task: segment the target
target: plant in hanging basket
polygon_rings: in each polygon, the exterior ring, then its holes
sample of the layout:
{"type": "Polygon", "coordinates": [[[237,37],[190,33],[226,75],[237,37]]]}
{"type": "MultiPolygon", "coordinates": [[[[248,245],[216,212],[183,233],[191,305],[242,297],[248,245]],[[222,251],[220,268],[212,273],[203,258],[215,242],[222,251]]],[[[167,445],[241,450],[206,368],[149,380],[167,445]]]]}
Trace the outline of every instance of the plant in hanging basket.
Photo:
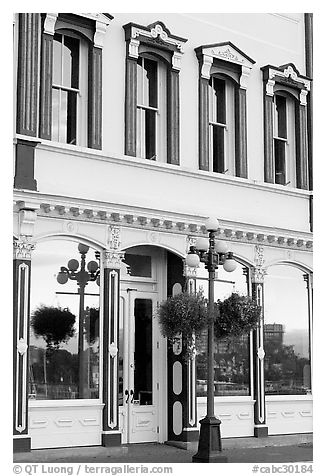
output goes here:
{"type": "Polygon", "coordinates": [[[243,335],[256,327],[259,321],[261,313],[261,307],[250,297],[241,295],[237,293],[232,293],[229,297],[222,301],[218,300],[215,304],[215,317],[214,328],[216,339],[222,339],[228,337],[234,337],[243,335]]]}
{"type": "Polygon", "coordinates": [[[31,317],[31,326],[36,337],[43,337],[46,343],[47,349],[55,350],[59,349],[61,343],[66,343],[75,333],[75,326],[76,316],[70,312],[68,308],[62,309],[64,308],[58,307],[41,305],[35,309],[31,317]]]}
{"type": "Polygon", "coordinates": [[[181,293],[168,298],[159,305],[157,313],[162,333],[166,337],[173,343],[179,339],[178,334],[182,333],[182,339],[187,351],[192,352],[194,345],[193,335],[198,336],[203,329],[207,326],[207,308],[205,300],[201,292],[197,294],[181,293]]]}

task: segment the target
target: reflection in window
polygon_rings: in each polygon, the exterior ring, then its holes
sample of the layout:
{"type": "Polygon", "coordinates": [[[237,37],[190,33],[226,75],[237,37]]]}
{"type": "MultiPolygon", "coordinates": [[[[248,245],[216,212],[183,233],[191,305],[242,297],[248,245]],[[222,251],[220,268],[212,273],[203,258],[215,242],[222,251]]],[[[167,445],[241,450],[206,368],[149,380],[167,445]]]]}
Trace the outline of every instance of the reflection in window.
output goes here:
{"type": "Polygon", "coordinates": [[[311,392],[310,369],[309,311],[307,277],[299,269],[284,265],[272,266],[265,278],[264,309],[264,337],[265,359],[265,392],[270,395],[277,394],[306,394],[311,392]]]}
{"type": "MultiPolygon", "coordinates": [[[[246,334],[239,337],[222,339],[215,342],[214,353],[214,382],[215,396],[250,395],[250,387],[249,336],[246,334]]],[[[227,273],[221,266],[217,271],[216,276],[218,280],[215,283],[215,300],[219,299],[222,300],[230,296],[232,292],[238,292],[244,295],[248,295],[247,273],[243,274],[245,269],[239,265],[233,273],[227,273]]],[[[197,381],[197,396],[206,396],[207,388],[207,330],[205,330],[197,341],[196,345],[197,381]]],[[[208,297],[208,289],[207,272],[202,263],[197,271],[197,290],[201,289],[206,297],[208,297]]]]}
{"type": "MultiPolygon", "coordinates": [[[[83,292],[78,293],[77,281],[69,278],[64,285],[60,285],[57,280],[58,273],[62,266],[67,266],[68,260],[75,259],[79,265],[77,272],[81,269],[81,255],[78,251],[78,243],[58,241],[52,241],[38,244],[33,255],[32,270],[30,347],[29,348],[30,375],[29,384],[29,398],[51,400],[56,399],[99,398],[99,288],[95,281],[88,281],[83,292]],[[39,316],[36,324],[35,316],[39,316]]],[[[93,249],[89,249],[84,256],[87,263],[97,258],[93,249]]]]}

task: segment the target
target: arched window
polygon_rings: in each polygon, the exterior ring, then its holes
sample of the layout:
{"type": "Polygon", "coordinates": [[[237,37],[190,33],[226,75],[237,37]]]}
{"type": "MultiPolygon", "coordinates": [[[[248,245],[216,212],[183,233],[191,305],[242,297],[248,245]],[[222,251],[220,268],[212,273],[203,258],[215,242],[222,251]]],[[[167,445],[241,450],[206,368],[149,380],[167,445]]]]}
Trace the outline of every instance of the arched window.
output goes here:
{"type": "Polygon", "coordinates": [[[272,266],[268,269],[268,273],[265,277],[264,292],[264,330],[265,370],[265,391],[267,395],[285,394],[283,395],[295,394],[302,395],[311,393],[310,363],[311,359],[310,336],[310,275],[295,267],[281,264],[272,266]]]}
{"type": "Polygon", "coordinates": [[[125,155],[134,156],[179,165],[179,145],[180,141],[179,120],[180,109],[179,102],[179,74],[184,43],[188,40],[172,35],[162,22],[156,22],[146,26],[142,26],[131,23],[124,25],[127,48],[126,63],[126,75],[125,124],[125,155]]]}
{"type": "Polygon", "coordinates": [[[247,100],[246,95],[247,83],[254,61],[238,48],[230,42],[224,42],[215,44],[201,46],[195,49],[200,68],[199,85],[199,169],[219,173],[223,173],[244,178],[248,178],[247,155],[247,100]]]}
{"type": "Polygon", "coordinates": [[[167,143],[166,136],[166,130],[167,118],[166,114],[167,94],[167,70],[166,66],[162,61],[158,61],[155,57],[149,55],[147,56],[140,56],[137,61],[137,157],[166,162],[166,147],[167,143]]]}
{"type": "Polygon", "coordinates": [[[214,172],[223,173],[228,173],[235,176],[235,126],[234,122],[235,112],[235,96],[234,83],[226,77],[218,76],[213,75],[209,81],[209,160],[210,164],[209,169],[214,172]]]}
{"type": "Polygon", "coordinates": [[[310,90],[311,80],[300,74],[293,64],[287,64],[279,67],[269,66],[262,67],[264,84],[264,157],[265,182],[291,186],[303,189],[308,189],[308,138],[307,115],[307,96],[310,90]]]}
{"type": "Polygon", "coordinates": [[[53,68],[52,91],[52,140],[75,145],[82,145],[86,146],[87,140],[87,112],[88,42],[84,39],[71,32],[63,30],[59,32],[55,33],[53,40],[53,68]]]}

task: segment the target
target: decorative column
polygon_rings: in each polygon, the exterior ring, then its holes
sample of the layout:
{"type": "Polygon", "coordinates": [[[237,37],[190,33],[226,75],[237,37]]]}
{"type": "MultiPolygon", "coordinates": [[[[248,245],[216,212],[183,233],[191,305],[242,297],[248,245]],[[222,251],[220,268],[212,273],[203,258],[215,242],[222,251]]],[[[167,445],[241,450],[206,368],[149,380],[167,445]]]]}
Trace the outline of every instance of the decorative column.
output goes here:
{"type": "MultiPolygon", "coordinates": [[[[198,440],[197,415],[196,386],[196,366],[195,353],[185,361],[185,349],[183,345],[181,334],[173,345],[169,344],[168,351],[168,439],[171,444],[184,448],[188,447],[190,442],[198,440]]],[[[195,285],[196,271],[184,265],[183,261],[174,254],[168,253],[168,296],[177,294],[183,290],[191,293],[195,293],[195,285]]],[[[188,242],[189,246],[192,244],[191,238],[188,242]]]]}
{"type": "Polygon", "coordinates": [[[55,25],[58,15],[55,13],[47,13],[43,19],[41,39],[41,60],[40,89],[40,104],[39,127],[39,133],[41,138],[51,140],[52,107],[52,85],[53,63],[53,38],[55,31],[55,25]]]}
{"type": "Polygon", "coordinates": [[[172,60],[172,66],[168,76],[167,93],[167,132],[168,130],[167,139],[167,162],[175,165],[179,165],[179,144],[180,140],[179,135],[180,123],[179,116],[180,112],[179,95],[179,74],[181,66],[181,61],[182,53],[174,53],[172,60]]]}
{"type": "Polygon", "coordinates": [[[13,272],[13,448],[14,452],[26,451],[30,451],[31,447],[31,439],[28,433],[28,393],[29,371],[28,357],[29,335],[30,311],[30,288],[31,266],[31,255],[34,245],[31,241],[34,224],[36,220],[36,211],[31,209],[21,209],[19,212],[19,225],[20,231],[18,239],[14,241],[13,272]]]}
{"type": "Polygon", "coordinates": [[[17,133],[36,137],[37,133],[37,112],[38,84],[39,70],[38,71],[39,40],[40,14],[36,13],[19,13],[19,20],[18,57],[17,86],[17,133]]]}
{"type": "Polygon", "coordinates": [[[273,101],[274,89],[275,81],[269,80],[263,85],[265,86],[264,101],[264,178],[265,182],[270,183],[275,183],[275,178],[274,149],[273,132],[273,101]]]}
{"type": "Polygon", "coordinates": [[[137,70],[138,48],[140,43],[138,40],[131,38],[127,44],[126,62],[125,85],[126,96],[125,103],[125,154],[131,156],[136,156],[137,138],[137,70]]]}
{"type": "Polygon", "coordinates": [[[209,108],[208,93],[210,74],[213,58],[207,55],[199,56],[200,52],[198,50],[197,55],[200,61],[199,66],[199,169],[209,171],[209,108]]]}
{"type": "Polygon", "coordinates": [[[243,66],[242,69],[242,73],[240,77],[240,86],[236,92],[235,103],[235,117],[236,121],[235,134],[235,168],[236,176],[244,178],[247,178],[247,110],[246,106],[247,98],[246,99],[247,84],[250,72],[250,68],[243,66]]]}
{"type": "Polygon", "coordinates": [[[301,189],[308,189],[308,140],[307,117],[307,99],[308,91],[303,89],[300,94],[300,103],[297,110],[297,118],[298,128],[296,136],[297,146],[296,166],[297,176],[297,187],[301,189]]]}
{"type": "Polygon", "coordinates": [[[120,228],[115,226],[109,226],[108,249],[103,252],[103,276],[102,280],[103,286],[103,305],[104,309],[103,314],[104,318],[103,337],[103,404],[104,402],[103,418],[102,446],[113,446],[121,444],[121,433],[119,429],[118,408],[118,357],[119,335],[119,309],[120,287],[120,276],[121,262],[124,256],[124,252],[121,252],[120,228]]]}
{"type": "Polygon", "coordinates": [[[252,290],[252,297],[262,309],[261,315],[258,327],[253,333],[253,347],[254,351],[253,366],[254,400],[255,400],[254,411],[254,437],[264,437],[268,436],[268,428],[266,424],[266,411],[265,398],[264,375],[264,359],[265,355],[264,346],[264,293],[264,278],[266,271],[263,266],[264,260],[264,250],[263,246],[255,245],[255,266],[251,268],[252,290]]]}

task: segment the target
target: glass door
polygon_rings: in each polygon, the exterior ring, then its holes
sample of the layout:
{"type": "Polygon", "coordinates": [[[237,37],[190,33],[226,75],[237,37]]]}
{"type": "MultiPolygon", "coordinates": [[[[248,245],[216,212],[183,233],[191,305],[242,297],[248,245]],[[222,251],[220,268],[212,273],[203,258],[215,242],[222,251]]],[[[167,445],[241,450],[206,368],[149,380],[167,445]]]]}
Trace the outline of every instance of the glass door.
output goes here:
{"type": "Polygon", "coordinates": [[[150,442],[158,441],[158,419],[157,415],[158,405],[158,386],[154,382],[157,365],[155,351],[155,330],[153,324],[153,312],[157,304],[157,294],[130,290],[122,292],[122,301],[120,321],[120,340],[119,379],[120,425],[122,429],[122,443],[150,442]]]}

